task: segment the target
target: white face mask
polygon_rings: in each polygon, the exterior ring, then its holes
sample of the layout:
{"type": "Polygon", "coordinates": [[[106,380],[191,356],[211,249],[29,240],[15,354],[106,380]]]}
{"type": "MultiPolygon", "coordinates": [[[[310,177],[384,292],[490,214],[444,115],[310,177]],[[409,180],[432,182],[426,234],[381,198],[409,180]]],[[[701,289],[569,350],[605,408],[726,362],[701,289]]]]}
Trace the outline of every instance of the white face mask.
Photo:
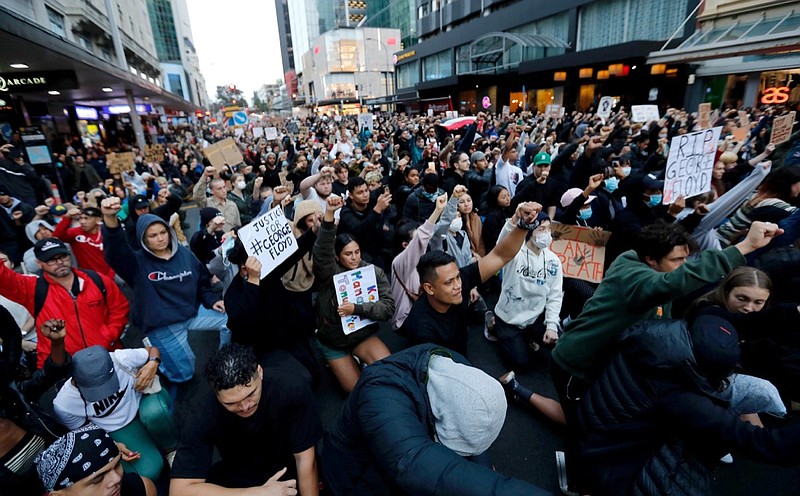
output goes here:
{"type": "Polygon", "coordinates": [[[461,218],[460,217],[456,217],[451,221],[450,228],[451,231],[459,231],[461,230],[463,226],[463,222],[461,218]]]}
{"type": "Polygon", "coordinates": [[[240,181],[236,182],[236,187],[241,190],[245,189],[246,185],[246,182],[244,181],[240,181]]]}
{"type": "Polygon", "coordinates": [[[551,233],[547,232],[545,233],[537,233],[534,238],[534,244],[537,248],[542,249],[549,247],[552,241],[551,233]]]}

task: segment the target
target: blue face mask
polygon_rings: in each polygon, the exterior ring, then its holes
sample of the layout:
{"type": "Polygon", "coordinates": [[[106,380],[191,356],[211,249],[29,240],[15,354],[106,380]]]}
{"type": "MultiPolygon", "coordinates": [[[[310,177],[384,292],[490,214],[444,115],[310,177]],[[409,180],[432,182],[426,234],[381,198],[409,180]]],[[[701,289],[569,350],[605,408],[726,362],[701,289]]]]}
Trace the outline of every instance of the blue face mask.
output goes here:
{"type": "Polygon", "coordinates": [[[580,219],[585,221],[591,218],[592,214],[592,212],[591,208],[586,208],[588,209],[580,209],[578,215],[580,219]]]}
{"type": "Polygon", "coordinates": [[[430,193],[426,191],[422,190],[421,194],[430,201],[435,202],[438,197],[437,193],[430,193]]]}
{"type": "Polygon", "coordinates": [[[622,170],[625,176],[625,177],[629,176],[631,172],[631,167],[629,166],[625,166],[627,167],[622,167],[622,170]]]}
{"type": "Polygon", "coordinates": [[[619,179],[615,177],[611,177],[605,180],[605,188],[607,191],[612,193],[618,189],[619,181],[619,179]]]}
{"type": "Polygon", "coordinates": [[[652,207],[658,206],[662,202],[663,196],[662,194],[651,194],[649,200],[648,204],[651,208],[652,207]]]}

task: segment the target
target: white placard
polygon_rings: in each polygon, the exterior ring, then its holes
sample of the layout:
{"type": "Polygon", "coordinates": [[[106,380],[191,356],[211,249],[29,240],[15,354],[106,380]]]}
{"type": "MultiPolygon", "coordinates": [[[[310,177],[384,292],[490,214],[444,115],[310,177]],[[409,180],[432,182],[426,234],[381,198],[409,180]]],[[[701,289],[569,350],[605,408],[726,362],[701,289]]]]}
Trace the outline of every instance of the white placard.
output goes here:
{"type": "Polygon", "coordinates": [[[373,132],[373,113],[362,113],[358,115],[358,119],[359,133],[366,127],[370,132],[373,132]]]}
{"type": "Polygon", "coordinates": [[[638,122],[647,123],[659,120],[660,116],[659,110],[657,105],[633,105],[631,108],[632,118],[632,122],[638,122]]]}
{"type": "Polygon", "coordinates": [[[259,138],[263,136],[264,132],[263,128],[257,126],[252,129],[253,138],[259,138]]]}
{"type": "Polygon", "coordinates": [[[602,118],[607,120],[610,115],[614,104],[614,98],[610,96],[605,96],[600,99],[598,106],[597,115],[602,118]]]}
{"type": "Polygon", "coordinates": [[[243,244],[248,255],[256,257],[262,263],[261,274],[262,279],[284,261],[299,248],[288,221],[284,215],[282,207],[278,206],[239,229],[238,236],[243,244]]]}
{"type": "Polygon", "coordinates": [[[276,127],[269,127],[265,128],[265,138],[268,140],[277,140],[278,138],[278,132],[276,127]]]}
{"type": "Polygon", "coordinates": [[[244,129],[240,127],[238,127],[234,129],[235,136],[239,137],[243,135],[244,133],[244,129]]]}
{"type": "Polygon", "coordinates": [[[434,115],[434,110],[432,108],[428,108],[430,109],[427,109],[427,113],[428,117],[433,117],[434,115]]]}
{"type": "MultiPolygon", "coordinates": [[[[338,303],[350,302],[356,304],[362,304],[368,302],[375,302],[379,300],[379,295],[376,277],[373,264],[338,274],[333,276],[334,285],[338,303]]],[[[374,323],[374,321],[355,315],[341,317],[342,328],[345,335],[351,334],[368,325],[374,323]]]]}
{"type": "Polygon", "coordinates": [[[679,195],[688,198],[709,191],[711,187],[712,170],[714,166],[718,142],[723,127],[714,128],[677,136],[672,139],[670,146],[666,169],[663,196],[663,204],[672,204],[679,195]]]}
{"type": "Polygon", "coordinates": [[[563,108],[561,104],[548,104],[545,109],[545,113],[548,117],[555,118],[559,118],[563,116],[563,108]]]}

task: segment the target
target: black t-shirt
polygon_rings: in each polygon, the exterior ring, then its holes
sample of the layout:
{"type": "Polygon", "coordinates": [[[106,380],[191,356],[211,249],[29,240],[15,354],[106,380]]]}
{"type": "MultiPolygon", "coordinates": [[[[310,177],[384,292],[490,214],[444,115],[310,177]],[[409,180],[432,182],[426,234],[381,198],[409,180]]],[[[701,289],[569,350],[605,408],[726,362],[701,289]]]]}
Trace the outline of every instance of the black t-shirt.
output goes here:
{"type": "Polygon", "coordinates": [[[193,417],[187,418],[181,432],[178,447],[171,474],[171,478],[204,479],[208,482],[231,488],[243,488],[263,485],[269,478],[284,467],[288,469],[282,480],[296,478],[296,467],[293,455],[315,446],[322,436],[322,426],[313,395],[307,381],[276,368],[264,367],[261,399],[255,413],[250,418],[242,418],[224,409],[210,389],[202,402],[193,409],[193,417]],[[222,461],[212,469],[212,459],[214,446],[219,452],[222,461]]]}
{"type": "Polygon", "coordinates": [[[467,331],[469,326],[469,293],[481,280],[477,261],[461,269],[460,273],[462,285],[462,302],[458,305],[453,305],[444,313],[437,312],[430,304],[427,295],[420,298],[415,302],[403,324],[401,333],[409,339],[413,344],[432,343],[449,348],[462,354],[466,354],[467,331]]]}
{"type": "Polygon", "coordinates": [[[124,473],[122,477],[120,491],[120,496],[146,496],[146,489],[141,476],[135,473],[124,473]]]}

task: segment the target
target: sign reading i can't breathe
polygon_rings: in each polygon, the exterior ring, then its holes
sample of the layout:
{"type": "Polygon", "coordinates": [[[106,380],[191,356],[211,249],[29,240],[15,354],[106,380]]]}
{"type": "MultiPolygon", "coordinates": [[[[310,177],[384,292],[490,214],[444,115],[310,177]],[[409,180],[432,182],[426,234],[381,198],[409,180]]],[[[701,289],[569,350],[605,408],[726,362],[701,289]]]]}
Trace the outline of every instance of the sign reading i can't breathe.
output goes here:
{"type": "Polygon", "coordinates": [[[713,128],[677,136],[672,139],[670,146],[665,175],[663,198],[663,203],[667,205],[673,203],[679,195],[688,198],[711,190],[711,175],[715,161],[718,143],[722,127],[713,128]]]}
{"type": "Polygon", "coordinates": [[[263,279],[267,275],[298,249],[298,245],[287,219],[284,215],[282,208],[278,206],[252,221],[238,231],[238,236],[243,244],[248,255],[258,258],[262,265],[260,277],[263,279]]]}
{"type": "MultiPolygon", "coordinates": [[[[375,302],[379,300],[379,295],[376,277],[373,264],[338,274],[333,276],[335,290],[338,304],[340,305],[345,302],[350,302],[357,305],[369,302],[375,302]]],[[[342,328],[345,336],[375,322],[357,315],[349,315],[341,317],[342,328]]]]}

